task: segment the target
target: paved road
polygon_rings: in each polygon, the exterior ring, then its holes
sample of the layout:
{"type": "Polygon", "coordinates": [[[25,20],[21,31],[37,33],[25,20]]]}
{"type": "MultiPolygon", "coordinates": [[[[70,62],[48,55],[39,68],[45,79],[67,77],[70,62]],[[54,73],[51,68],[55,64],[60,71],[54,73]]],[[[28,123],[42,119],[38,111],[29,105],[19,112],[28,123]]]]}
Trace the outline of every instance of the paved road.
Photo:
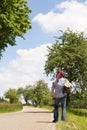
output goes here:
{"type": "Polygon", "coordinates": [[[55,124],[51,123],[52,121],[52,113],[49,111],[45,109],[44,109],[29,107],[27,107],[27,106],[23,108],[23,111],[11,113],[0,114],[0,130],[56,130],[55,128],[55,124]]]}

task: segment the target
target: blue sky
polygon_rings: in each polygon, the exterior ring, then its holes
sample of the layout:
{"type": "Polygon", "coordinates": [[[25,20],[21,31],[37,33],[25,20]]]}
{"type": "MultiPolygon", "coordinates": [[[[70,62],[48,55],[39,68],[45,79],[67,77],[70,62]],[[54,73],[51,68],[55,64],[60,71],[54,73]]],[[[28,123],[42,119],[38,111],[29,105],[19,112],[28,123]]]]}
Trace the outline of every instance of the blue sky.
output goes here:
{"type": "Polygon", "coordinates": [[[51,46],[55,41],[54,36],[58,36],[59,34],[59,30],[66,30],[67,27],[75,31],[83,31],[87,32],[87,0],[29,0],[28,5],[31,8],[32,12],[30,15],[30,17],[32,24],[32,29],[27,31],[28,32],[24,35],[25,39],[24,41],[22,38],[16,38],[16,43],[17,45],[13,47],[9,46],[3,54],[3,56],[0,63],[0,95],[3,95],[4,92],[10,88],[12,88],[25,87],[26,85],[33,84],[38,80],[41,79],[45,80],[49,85],[50,88],[51,84],[51,78],[47,77],[43,74],[44,72],[44,66],[46,58],[47,50],[47,45],[51,46]]]}

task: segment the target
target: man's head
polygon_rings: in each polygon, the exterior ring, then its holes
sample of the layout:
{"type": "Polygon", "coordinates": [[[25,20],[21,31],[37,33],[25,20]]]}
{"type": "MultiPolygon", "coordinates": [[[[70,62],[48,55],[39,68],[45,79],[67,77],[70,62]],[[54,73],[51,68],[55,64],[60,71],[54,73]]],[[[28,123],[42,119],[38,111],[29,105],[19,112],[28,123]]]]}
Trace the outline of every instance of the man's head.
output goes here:
{"type": "Polygon", "coordinates": [[[57,81],[62,77],[66,76],[65,75],[64,71],[62,70],[58,72],[56,78],[57,81]]]}

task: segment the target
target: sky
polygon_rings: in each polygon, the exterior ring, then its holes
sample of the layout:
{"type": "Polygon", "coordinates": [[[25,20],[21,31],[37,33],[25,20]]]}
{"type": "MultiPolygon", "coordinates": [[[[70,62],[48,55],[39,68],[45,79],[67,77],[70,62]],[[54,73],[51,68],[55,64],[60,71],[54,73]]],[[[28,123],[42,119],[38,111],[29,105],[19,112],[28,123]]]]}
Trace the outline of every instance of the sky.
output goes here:
{"type": "Polygon", "coordinates": [[[2,95],[10,88],[14,88],[16,89],[20,87],[24,87],[27,85],[31,85],[35,84],[35,82],[41,79],[48,83],[49,87],[51,87],[51,82],[52,84],[51,78],[53,77],[47,77],[44,73],[44,67],[46,59],[47,59],[46,55],[48,54],[47,47],[48,46],[50,46],[55,43],[55,38],[53,37],[60,35],[59,30],[65,31],[68,27],[69,28],[74,31],[80,31],[87,33],[87,0],[28,0],[28,5],[32,12],[30,15],[31,22],[32,26],[32,29],[27,31],[28,32],[24,35],[25,39],[25,40],[21,38],[16,37],[16,46],[13,47],[9,46],[7,47],[5,52],[2,53],[3,57],[1,58],[0,65],[0,96],[4,96],[2,95]]]}

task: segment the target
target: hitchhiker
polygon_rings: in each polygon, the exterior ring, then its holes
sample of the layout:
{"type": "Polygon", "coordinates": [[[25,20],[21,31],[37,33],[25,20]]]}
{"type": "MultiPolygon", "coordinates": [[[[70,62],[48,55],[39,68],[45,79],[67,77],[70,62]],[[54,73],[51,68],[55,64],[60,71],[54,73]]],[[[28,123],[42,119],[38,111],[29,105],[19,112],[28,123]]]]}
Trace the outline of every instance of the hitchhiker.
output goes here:
{"type": "Polygon", "coordinates": [[[51,90],[52,99],[54,100],[54,111],[53,115],[54,113],[53,118],[54,118],[52,122],[57,122],[59,119],[59,105],[61,102],[61,107],[62,111],[61,116],[61,120],[65,121],[66,119],[66,105],[67,93],[63,93],[63,88],[65,81],[66,80],[64,71],[59,71],[56,77],[56,80],[57,81],[53,82],[51,90]]]}

